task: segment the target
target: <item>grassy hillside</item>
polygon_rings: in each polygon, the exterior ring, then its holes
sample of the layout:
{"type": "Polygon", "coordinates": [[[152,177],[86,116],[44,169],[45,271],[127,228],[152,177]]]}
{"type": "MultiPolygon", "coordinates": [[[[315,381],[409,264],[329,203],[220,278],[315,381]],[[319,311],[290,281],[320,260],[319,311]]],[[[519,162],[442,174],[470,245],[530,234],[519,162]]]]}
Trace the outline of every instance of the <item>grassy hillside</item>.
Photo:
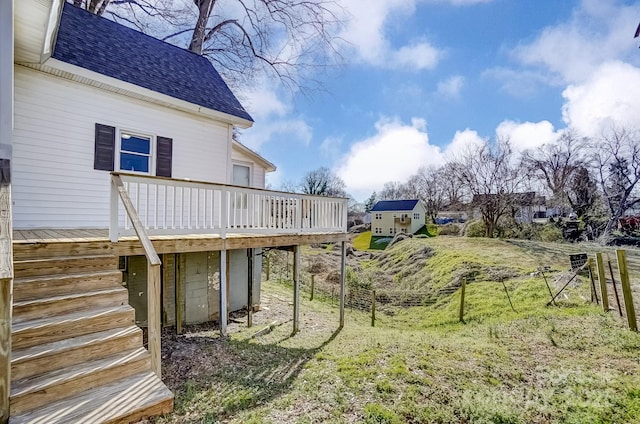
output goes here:
{"type": "MultiPolygon", "coordinates": [[[[301,332],[290,337],[290,287],[274,282],[264,283],[262,301],[269,309],[254,315],[255,328],[237,327],[230,338],[220,339],[215,331],[201,331],[165,341],[163,359],[165,379],[176,394],[176,412],[158,421],[165,423],[211,423],[221,421],[243,423],[640,423],[640,335],[626,330],[621,320],[613,313],[605,314],[589,302],[589,288],[585,283],[574,286],[558,306],[546,307],[548,292],[541,277],[529,274],[542,264],[558,270],[568,268],[567,252],[592,247],[460,238],[434,238],[408,240],[363,262],[363,269],[391,276],[387,284],[444,287],[463,276],[474,277],[467,287],[465,324],[458,322],[459,291],[443,297],[433,306],[408,308],[394,315],[380,314],[373,329],[367,312],[347,311],[345,328],[337,332],[337,306],[302,297],[301,332]],[[269,334],[253,338],[255,332],[274,318],[260,317],[277,309],[279,300],[285,315],[269,334]],[[504,279],[516,311],[510,308],[500,279],[504,279]]],[[[640,277],[636,252],[630,252],[633,280],[637,283],[640,277]]]]}

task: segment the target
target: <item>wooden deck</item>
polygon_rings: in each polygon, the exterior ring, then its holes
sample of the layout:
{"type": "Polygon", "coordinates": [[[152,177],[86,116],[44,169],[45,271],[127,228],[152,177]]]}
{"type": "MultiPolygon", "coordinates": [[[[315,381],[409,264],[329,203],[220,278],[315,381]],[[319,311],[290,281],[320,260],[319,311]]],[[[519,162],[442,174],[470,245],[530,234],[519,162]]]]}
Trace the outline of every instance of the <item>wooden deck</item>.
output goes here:
{"type": "MultiPolygon", "coordinates": [[[[259,248],[304,245],[319,243],[335,243],[347,240],[349,234],[341,232],[331,233],[278,234],[228,234],[224,239],[218,234],[198,234],[164,235],[149,236],[158,254],[230,250],[252,248],[259,248]]],[[[13,242],[17,256],[30,249],[58,254],[75,245],[81,245],[85,248],[105,251],[107,249],[120,256],[137,255],[144,255],[144,249],[136,236],[121,237],[117,243],[110,242],[107,229],[18,229],[13,232],[14,237],[13,242]]]]}

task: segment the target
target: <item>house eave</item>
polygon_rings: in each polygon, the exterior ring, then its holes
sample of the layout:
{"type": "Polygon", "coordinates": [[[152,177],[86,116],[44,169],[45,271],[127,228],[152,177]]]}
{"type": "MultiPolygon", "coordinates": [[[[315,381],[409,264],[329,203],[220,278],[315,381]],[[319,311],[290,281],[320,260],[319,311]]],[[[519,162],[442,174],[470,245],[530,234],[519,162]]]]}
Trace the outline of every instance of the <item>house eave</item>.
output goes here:
{"type": "Polygon", "coordinates": [[[15,2],[15,10],[14,14],[15,22],[15,58],[16,62],[36,64],[42,63],[48,59],[52,53],[63,4],[63,0],[21,0],[15,2]]]}
{"type": "Polygon", "coordinates": [[[236,140],[233,140],[233,147],[244,154],[250,157],[262,166],[265,170],[265,172],[276,172],[276,166],[256,152],[249,148],[245,146],[241,143],[236,140]]]}
{"type": "Polygon", "coordinates": [[[118,94],[182,111],[211,119],[215,119],[240,128],[248,128],[254,125],[252,121],[205,107],[156,92],[152,90],[97,73],[81,67],[63,62],[54,58],[48,58],[44,64],[22,63],[18,64],[82,84],[118,94]]]}

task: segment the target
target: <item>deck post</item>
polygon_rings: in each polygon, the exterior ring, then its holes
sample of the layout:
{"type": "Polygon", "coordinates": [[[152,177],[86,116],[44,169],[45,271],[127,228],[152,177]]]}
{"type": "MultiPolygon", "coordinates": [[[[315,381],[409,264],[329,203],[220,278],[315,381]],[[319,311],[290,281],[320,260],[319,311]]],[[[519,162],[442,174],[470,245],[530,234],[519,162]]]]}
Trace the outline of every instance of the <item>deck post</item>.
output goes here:
{"type": "Polygon", "coordinates": [[[151,370],[161,379],[161,306],[160,289],[161,269],[160,265],[148,263],[148,294],[147,299],[148,315],[147,319],[148,333],[148,346],[151,357],[151,370]]]}
{"type": "Polygon", "coordinates": [[[11,186],[11,169],[13,129],[14,51],[13,0],[2,0],[0,4],[0,423],[4,424],[8,422],[9,412],[11,373],[11,331],[13,286],[12,213],[11,186]]]}
{"type": "Polygon", "coordinates": [[[220,253],[220,285],[219,298],[220,332],[221,336],[225,336],[227,332],[227,251],[223,249],[220,253]]]}
{"type": "Polygon", "coordinates": [[[342,240],[341,245],[341,259],[340,282],[340,323],[339,328],[344,328],[345,303],[345,291],[346,269],[346,242],[342,240]]]}
{"type": "Polygon", "coordinates": [[[223,189],[221,192],[221,202],[220,225],[220,237],[224,240],[226,237],[227,230],[229,223],[229,200],[228,198],[229,194],[229,190],[223,189]]]}
{"type": "Polygon", "coordinates": [[[293,287],[294,291],[293,295],[294,297],[293,301],[294,305],[293,318],[293,334],[296,334],[299,330],[299,321],[300,299],[300,245],[295,245],[293,249],[294,254],[293,263],[293,287]]]}
{"type": "Polygon", "coordinates": [[[253,270],[254,264],[254,248],[247,248],[248,266],[248,271],[247,275],[248,281],[247,287],[248,291],[247,296],[247,326],[252,328],[253,312],[253,282],[254,274],[253,270]]]}
{"type": "Polygon", "coordinates": [[[118,189],[115,182],[112,177],[110,187],[110,214],[109,237],[110,241],[114,243],[118,241],[119,232],[118,225],[118,206],[119,196],[118,189]]]}

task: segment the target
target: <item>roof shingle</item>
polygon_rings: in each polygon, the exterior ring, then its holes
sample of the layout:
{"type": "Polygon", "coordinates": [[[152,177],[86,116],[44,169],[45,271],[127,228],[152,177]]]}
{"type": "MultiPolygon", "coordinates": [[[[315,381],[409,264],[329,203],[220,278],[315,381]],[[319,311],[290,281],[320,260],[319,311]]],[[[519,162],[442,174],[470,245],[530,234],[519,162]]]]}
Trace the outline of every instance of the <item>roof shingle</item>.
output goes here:
{"type": "Polygon", "coordinates": [[[58,31],[53,57],[61,61],[74,65],[185,101],[247,120],[253,121],[210,62],[204,57],[126,27],[117,23],[90,13],[65,2],[58,31]]]}

